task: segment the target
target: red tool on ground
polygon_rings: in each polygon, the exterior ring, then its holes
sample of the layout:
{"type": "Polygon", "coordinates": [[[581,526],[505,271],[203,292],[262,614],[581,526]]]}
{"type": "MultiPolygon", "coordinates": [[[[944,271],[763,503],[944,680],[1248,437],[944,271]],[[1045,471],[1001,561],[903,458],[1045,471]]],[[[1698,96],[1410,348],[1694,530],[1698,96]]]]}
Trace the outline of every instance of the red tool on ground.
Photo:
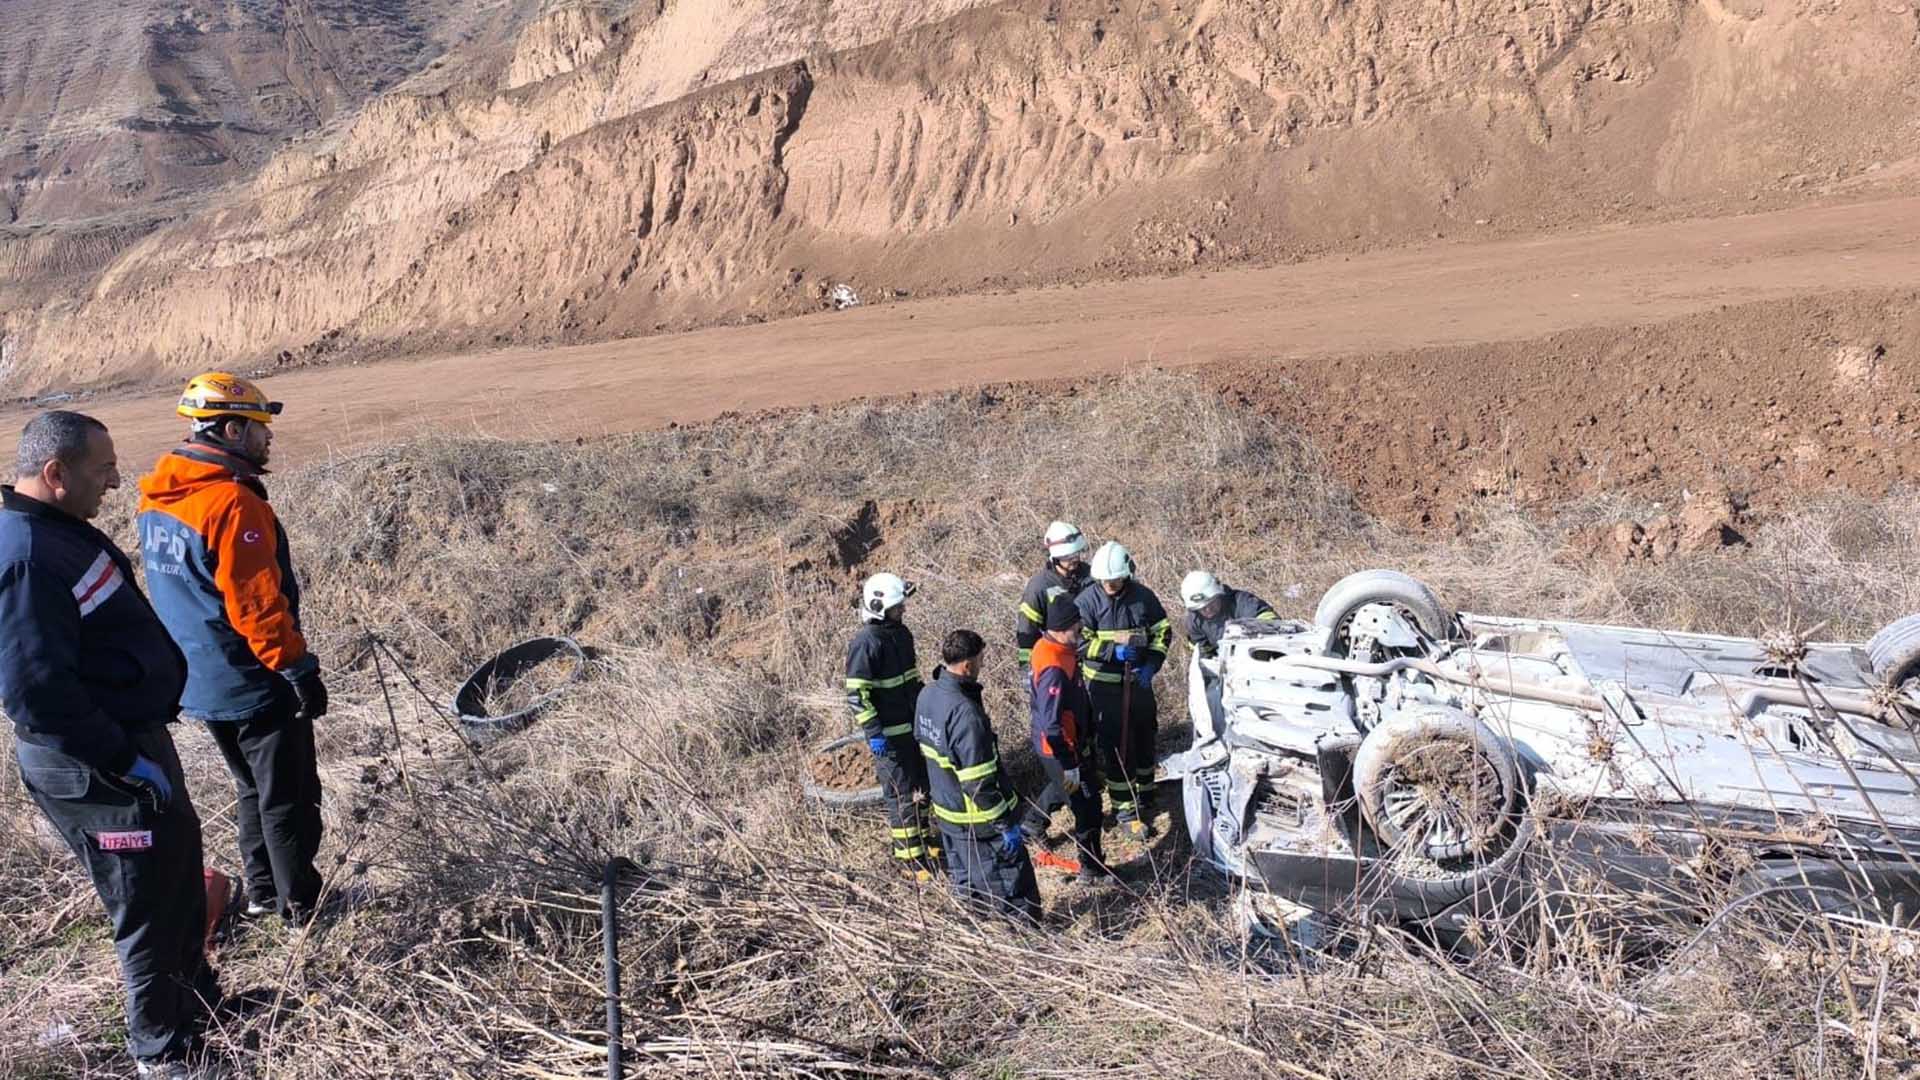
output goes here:
{"type": "Polygon", "coordinates": [[[1064,873],[1076,875],[1080,872],[1081,864],[1076,860],[1064,857],[1045,850],[1036,850],[1032,855],[1032,861],[1036,867],[1060,871],[1064,873]]]}

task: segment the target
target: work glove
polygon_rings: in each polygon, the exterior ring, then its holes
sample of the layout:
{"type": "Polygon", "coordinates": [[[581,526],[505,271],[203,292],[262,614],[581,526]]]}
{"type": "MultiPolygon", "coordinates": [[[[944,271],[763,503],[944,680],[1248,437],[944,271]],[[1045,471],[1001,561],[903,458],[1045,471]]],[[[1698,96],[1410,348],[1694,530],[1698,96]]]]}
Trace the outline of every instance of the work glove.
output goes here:
{"type": "Polygon", "coordinates": [[[1138,658],[1142,653],[1142,649],[1138,646],[1127,643],[1118,643],[1112,649],[1112,657],[1122,663],[1128,663],[1138,658]]]}
{"type": "Polygon", "coordinates": [[[137,756],[127,774],[122,778],[126,785],[134,789],[139,797],[147,799],[157,812],[165,813],[170,806],[173,793],[171,784],[161,766],[145,756],[137,756]]]}
{"type": "Polygon", "coordinates": [[[888,740],[883,735],[873,735],[868,738],[867,744],[872,754],[880,757],[886,753],[888,746],[888,740]]]}
{"type": "Polygon", "coordinates": [[[1081,773],[1079,767],[1063,770],[1062,785],[1065,793],[1069,795],[1077,794],[1081,788],[1081,773]]]}
{"type": "Polygon", "coordinates": [[[295,678],[292,682],[292,688],[299,702],[298,715],[310,721],[323,717],[327,713],[329,700],[327,690],[317,668],[295,678]]]}
{"type": "Polygon", "coordinates": [[[1002,856],[1011,858],[1025,847],[1025,834],[1022,826],[1016,823],[1003,830],[1001,836],[1000,852],[1002,856]]]}
{"type": "Polygon", "coordinates": [[[1158,671],[1158,664],[1145,664],[1135,668],[1134,674],[1137,684],[1144,689],[1151,689],[1151,684],[1158,671]]]}

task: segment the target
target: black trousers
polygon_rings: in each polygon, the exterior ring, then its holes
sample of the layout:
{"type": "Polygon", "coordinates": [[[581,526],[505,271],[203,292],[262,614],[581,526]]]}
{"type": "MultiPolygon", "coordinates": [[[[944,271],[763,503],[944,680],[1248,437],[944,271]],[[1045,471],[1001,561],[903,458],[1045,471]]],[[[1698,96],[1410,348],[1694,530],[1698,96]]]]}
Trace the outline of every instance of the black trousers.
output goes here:
{"type": "Polygon", "coordinates": [[[1038,923],[1042,910],[1034,870],[1024,846],[1009,855],[1002,853],[999,835],[979,836],[971,830],[942,825],[939,829],[944,838],[945,853],[951,885],[956,896],[985,912],[1013,916],[1038,923]]]}
{"type": "Polygon", "coordinates": [[[235,784],[237,836],[243,863],[245,887],[250,901],[274,905],[283,916],[294,917],[311,913],[321,891],[322,880],[314,864],[322,837],[321,794],[312,721],[296,716],[297,704],[290,692],[267,711],[239,721],[206,722],[206,726],[223,755],[235,784]]]}
{"type": "Polygon", "coordinates": [[[216,978],[205,957],[206,907],[200,826],[171,737],[163,726],[131,734],[140,754],[159,764],[173,787],[172,801],[164,811],[69,755],[23,742],[15,745],[25,789],[87,869],[108,916],[125,983],[128,1048],[137,1059],[178,1058],[186,1053],[221,997],[216,978]]]}
{"type": "Polygon", "coordinates": [[[1070,807],[1073,815],[1072,835],[1079,860],[1103,864],[1100,777],[1090,755],[1082,760],[1080,789],[1070,796],[1065,789],[1064,770],[1055,758],[1042,755],[1040,761],[1049,781],[1036,798],[1028,800],[1022,823],[1027,832],[1037,837],[1044,834],[1050,823],[1051,815],[1063,806],[1070,807]]]}
{"type": "Polygon", "coordinates": [[[928,827],[926,813],[929,785],[925,761],[917,743],[910,734],[888,738],[886,753],[875,756],[876,774],[886,796],[889,815],[892,854],[898,861],[919,861],[940,855],[938,834],[928,827]]]}
{"type": "Polygon", "coordinates": [[[1157,703],[1152,690],[1135,685],[1129,690],[1125,684],[1094,681],[1088,684],[1097,724],[1101,771],[1108,800],[1120,821],[1151,817],[1154,801],[1155,752],[1158,730],[1157,703]]]}

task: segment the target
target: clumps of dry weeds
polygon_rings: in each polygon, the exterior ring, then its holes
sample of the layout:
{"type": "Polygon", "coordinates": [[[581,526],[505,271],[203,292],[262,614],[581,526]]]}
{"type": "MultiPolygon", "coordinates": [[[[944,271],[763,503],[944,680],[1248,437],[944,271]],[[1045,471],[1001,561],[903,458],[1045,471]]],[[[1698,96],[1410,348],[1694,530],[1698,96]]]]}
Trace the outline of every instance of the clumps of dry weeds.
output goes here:
{"type": "MultiPolygon", "coordinates": [[[[1787,608],[1851,635],[1916,605],[1913,498],[1819,503],[1760,528],[1745,553],[1615,569],[1576,568],[1556,559],[1565,526],[1490,503],[1459,536],[1409,536],[1370,522],[1300,440],[1177,375],[1148,371],[1070,393],[994,390],[719,423],[578,445],[434,441],[385,448],[276,479],[307,589],[307,620],[336,684],[336,710],[319,731],[328,802],[328,915],[303,933],[251,926],[220,953],[228,990],[251,992],[212,1036],[220,1051],[259,1076],[587,1076],[604,1072],[597,880],[610,855],[635,861],[620,900],[629,1058],[634,1075],[1086,1076],[1143,1073],[1222,1076],[1591,1077],[1890,1076],[1920,1038],[1920,983],[1909,936],[1830,920],[1784,923],[1757,904],[1733,911],[1691,945],[1680,914],[1709,915],[1714,897],[1662,900],[1683,965],[1623,952],[1608,927],[1649,907],[1646,896],[1567,873],[1526,917],[1470,927],[1481,953],[1463,960],[1359,920],[1340,929],[1340,947],[1304,965],[1240,939],[1232,887],[1191,864],[1176,816],[1119,889],[1091,890],[1048,876],[1049,925],[1028,930],[974,918],[943,894],[893,877],[879,823],[801,800],[802,750],[847,723],[832,704],[856,579],[884,566],[923,583],[909,610],[927,653],[944,629],[967,624],[990,636],[989,703],[1015,776],[1034,786],[1009,614],[1047,521],[1059,515],[1133,547],[1147,581],[1169,599],[1181,572],[1202,565],[1304,617],[1325,587],[1355,568],[1397,564],[1465,608],[1753,632],[1787,608]],[[561,706],[519,736],[475,749],[446,715],[452,687],[485,657],[523,636],[572,633],[601,650],[561,706]]],[[[0,783],[0,1073],[31,1076],[123,1076],[113,963],[95,904],[69,857],[34,838],[31,808],[10,772],[0,783]]],[[[189,727],[178,733],[214,860],[232,869],[231,790],[209,740],[189,727]]],[[[1182,670],[1173,664],[1161,688],[1170,744],[1181,739],[1182,670]]]]}

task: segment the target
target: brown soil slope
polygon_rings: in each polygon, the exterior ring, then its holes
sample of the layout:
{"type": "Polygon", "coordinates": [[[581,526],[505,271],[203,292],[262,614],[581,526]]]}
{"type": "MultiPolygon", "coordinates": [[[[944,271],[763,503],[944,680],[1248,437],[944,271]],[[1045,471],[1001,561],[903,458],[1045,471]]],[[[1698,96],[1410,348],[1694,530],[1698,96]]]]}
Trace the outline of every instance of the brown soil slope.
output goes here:
{"type": "MultiPolygon", "coordinates": [[[[1605,489],[1660,497],[1720,486],[1778,501],[1799,490],[1844,486],[1870,491],[1920,477],[1920,444],[1908,437],[1920,405],[1920,202],[1914,199],[1332,258],[1296,265],[891,304],[805,318],[592,345],[310,369],[272,377],[268,388],[290,404],[275,451],[286,464],[423,431],[566,438],[708,419],[718,415],[1014,380],[1080,380],[1142,364],[1199,366],[1222,392],[1247,398],[1307,435],[1370,509],[1401,519],[1448,523],[1450,510],[1477,492],[1551,501],[1605,489]]],[[[179,433],[166,386],[134,398],[85,404],[114,428],[124,459],[141,466],[179,433]]],[[[1233,486],[1233,462],[1205,482],[1233,486]]],[[[1212,437],[1168,428],[1169,440],[1212,437]]],[[[1114,417],[1123,428],[1156,418],[1114,417]]]]}
{"type": "Polygon", "coordinates": [[[10,0],[0,7],[0,224],[41,225],[125,212],[138,218],[158,204],[253,174],[288,137],[320,126],[425,67],[457,43],[524,18],[533,1],[477,4],[442,0],[306,0],[292,3],[132,0],[110,3],[75,3],[70,0],[10,0]]]}
{"type": "MultiPolygon", "coordinates": [[[[335,139],[286,151],[246,189],[111,256],[56,300],[12,305],[0,316],[10,391],[101,380],[154,364],[176,369],[287,358],[602,339],[660,328],[785,315],[817,306],[821,282],[850,281],[867,296],[938,293],[1357,249],[1430,237],[1763,208],[1855,186],[1904,183],[1919,152],[1916,13],[1878,0],[1604,3],[1551,0],[1321,4],[1226,0],[1173,4],[1142,0],[814,4],[783,0],[720,7],[689,2],[638,5],[623,18],[548,17],[523,35],[500,91],[383,96],[335,139]]],[[[78,263],[54,239],[12,262],[23,276],[78,263]]]]}

